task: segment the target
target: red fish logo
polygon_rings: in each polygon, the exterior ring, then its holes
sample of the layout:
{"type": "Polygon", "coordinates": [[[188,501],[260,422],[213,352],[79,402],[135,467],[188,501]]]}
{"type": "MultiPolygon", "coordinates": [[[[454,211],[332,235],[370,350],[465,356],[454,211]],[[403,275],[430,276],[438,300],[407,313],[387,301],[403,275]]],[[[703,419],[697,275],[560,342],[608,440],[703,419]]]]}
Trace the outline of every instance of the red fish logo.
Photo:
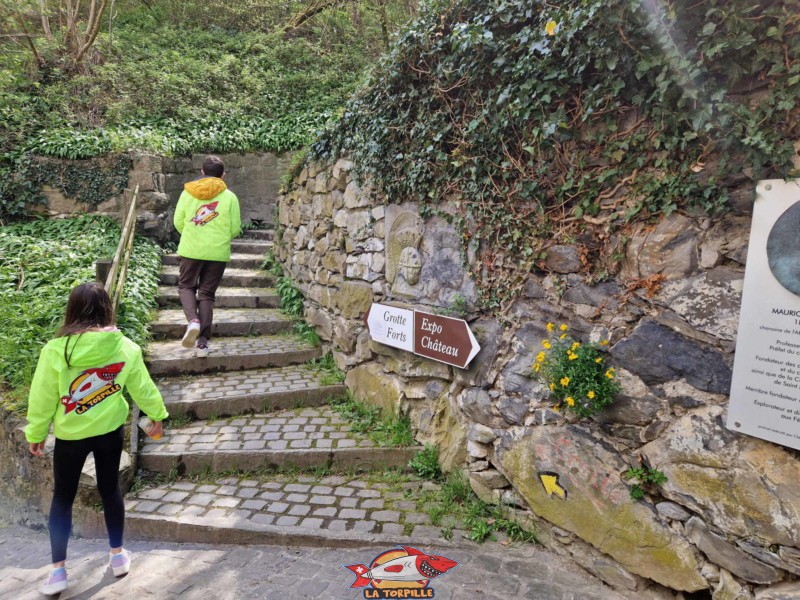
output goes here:
{"type": "Polygon", "coordinates": [[[195,215],[191,220],[195,225],[202,226],[213,220],[215,218],[220,214],[216,211],[219,201],[203,205],[196,211],[195,215]]]}
{"type": "Polygon", "coordinates": [[[458,565],[457,562],[442,556],[426,554],[412,547],[401,546],[402,549],[390,550],[375,557],[369,567],[362,564],[344,566],[357,577],[350,588],[369,587],[373,589],[364,589],[364,598],[434,598],[433,589],[427,587],[431,580],[442,575],[458,565]],[[403,589],[402,595],[397,595],[399,589],[403,589]]]}
{"type": "Polygon", "coordinates": [[[76,414],[82,414],[102,401],[109,396],[119,391],[122,387],[114,382],[125,364],[123,361],[102,367],[89,369],[83,372],[74,379],[70,386],[69,395],[61,397],[61,402],[65,407],[65,412],[69,413],[75,410],[76,414]]]}

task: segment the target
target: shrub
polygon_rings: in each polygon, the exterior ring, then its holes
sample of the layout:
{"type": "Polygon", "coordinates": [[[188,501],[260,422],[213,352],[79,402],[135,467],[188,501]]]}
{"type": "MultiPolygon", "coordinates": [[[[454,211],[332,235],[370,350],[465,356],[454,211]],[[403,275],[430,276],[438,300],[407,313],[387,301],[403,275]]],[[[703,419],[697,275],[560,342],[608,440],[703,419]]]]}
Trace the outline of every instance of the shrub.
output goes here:
{"type": "Polygon", "coordinates": [[[539,352],[532,367],[534,374],[548,385],[552,396],[556,401],[555,409],[569,411],[581,417],[586,417],[596,414],[612,403],[620,388],[614,367],[606,367],[602,346],[608,344],[607,340],[596,344],[583,344],[573,339],[568,333],[568,325],[561,324],[557,332],[554,323],[547,323],[547,329],[553,336],[542,341],[543,350],[539,352]]]}

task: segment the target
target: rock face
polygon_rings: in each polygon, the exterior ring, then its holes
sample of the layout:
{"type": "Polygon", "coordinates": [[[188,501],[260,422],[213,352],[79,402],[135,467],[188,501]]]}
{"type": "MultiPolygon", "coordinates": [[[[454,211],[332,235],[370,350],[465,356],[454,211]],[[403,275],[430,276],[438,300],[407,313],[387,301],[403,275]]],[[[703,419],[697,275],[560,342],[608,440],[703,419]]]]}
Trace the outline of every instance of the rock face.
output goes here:
{"type": "Polygon", "coordinates": [[[561,528],[570,531],[612,557],[630,572],[643,575],[674,589],[693,591],[705,588],[707,584],[700,574],[702,564],[692,546],[658,520],[654,511],[643,504],[631,502],[628,488],[619,475],[626,467],[612,450],[580,428],[569,426],[563,429],[537,428],[518,439],[506,434],[495,451],[504,473],[536,513],[561,528]],[[558,485],[567,491],[563,499],[556,493],[548,493],[541,479],[541,474],[554,474],[558,479],[558,485]]]}
{"type": "MultiPolygon", "coordinates": [[[[482,247],[464,244],[460,233],[442,216],[458,212],[458,198],[442,198],[439,216],[423,215],[417,202],[385,198],[373,186],[352,177],[353,163],[340,158],[332,165],[308,163],[279,202],[282,231],[277,255],[305,297],[306,315],[347,374],[346,383],[357,398],[410,418],[418,442],[436,444],[444,470],[464,469],[476,494],[487,502],[504,502],[524,510],[549,533],[541,539],[611,585],[650,597],[672,597],[664,588],[710,594],[717,600],[785,599],[797,590],[778,582],[800,574],[800,460],[794,451],[728,431],[723,424],[730,383],[750,220],[745,213],[693,218],[676,212],[652,225],[632,225],[629,242],[582,235],[576,244],[553,243],[537,267],[522,276],[518,295],[496,312],[481,311],[470,273],[488,268],[482,247]],[[613,404],[586,420],[555,411],[550,383],[535,376],[532,366],[551,332],[547,323],[568,325],[567,334],[580,343],[612,341],[601,348],[607,365],[613,366],[622,388],[613,404]],[[465,318],[483,349],[464,371],[371,341],[362,317],[372,302],[390,302],[398,306],[465,318]],[[621,251],[617,272],[601,283],[590,282],[584,260],[609,242],[621,251]],[[644,497],[634,502],[626,470],[639,466],[661,470],[668,479],[662,486],[644,484],[644,497]]],[[[751,198],[752,190],[734,190],[736,198],[751,198]]]]}
{"type": "Polygon", "coordinates": [[[613,346],[612,353],[618,364],[637,375],[648,385],[675,380],[684,379],[691,385],[701,390],[716,393],[726,393],[730,390],[731,370],[720,353],[703,346],[650,319],[644,319],[630,337],[613,346]]]}
{"type": "Polygon", "coordinates": [[[769,544],[796,546],[800,537],[800,463],[790,452],[776,445],[728,431],[722,421],[723,409],[719,407],[706,407],[676,421],[661,438],[643,447],[642,453],[649,463],[665,473],[669,480],[663,487],[663,494],[668,498],[704,516],[706,521],[738,537],[755,537],[769,544]]]}

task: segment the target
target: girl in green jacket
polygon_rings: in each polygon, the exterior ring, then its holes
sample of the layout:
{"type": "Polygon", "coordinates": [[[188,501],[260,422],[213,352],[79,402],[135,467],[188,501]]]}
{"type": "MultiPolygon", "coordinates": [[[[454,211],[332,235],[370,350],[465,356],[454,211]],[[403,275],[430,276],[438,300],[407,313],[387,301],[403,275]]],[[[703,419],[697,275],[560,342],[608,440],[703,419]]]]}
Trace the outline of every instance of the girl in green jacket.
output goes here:
{"type": "Polygon", "coordinates": [[[52,570],[41,590],[45,594],[57,594],[67,588],[66,551],[72,524],[72,508],[84,462],[90,452],[94,455],[98,489],[101,495],[110,546],[110,565],[115,576],[127,574],[130,567],[130,553],[123,549],[124,505],[117,480],[129,406],[121,392],[124,387],[143,412],[155,422],[151,437],[161,436],[161,421],[168,416],[162,397],[145,368],[141,349],[115,327],[112,301],[99,283],[85,283],[72,290],[67,303],[64,323],[54,339],[44,346],[32,381],[25,432],[31,454],[44,457],[45,442],[52,422],[55,441],[53,456],[54,491],[49,518],[49,526],[52,554],[52,570]]]}

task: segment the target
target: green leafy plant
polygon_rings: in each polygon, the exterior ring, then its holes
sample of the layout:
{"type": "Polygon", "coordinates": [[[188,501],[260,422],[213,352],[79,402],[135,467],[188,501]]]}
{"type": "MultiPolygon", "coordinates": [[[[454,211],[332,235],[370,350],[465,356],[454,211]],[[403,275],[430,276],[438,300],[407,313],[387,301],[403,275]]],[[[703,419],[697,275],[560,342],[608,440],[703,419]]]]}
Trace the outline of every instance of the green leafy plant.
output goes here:
{"type": "Polygon", "coordinates": [[[345,379],[345,375],[336,365],[331,352],[327,352],[325,355],[319,358],[310,360],[307,364],[318,373],[321,375],[320,380],[320,385],[333,385],[342,383],[345,379]]]}
{"type": "Polygon", "coordinates": [[[443,475],[438,460],[438,449],[432,445],[426,444],[423,450],[418,453],[409,461],[408,465],[416,475],[424,479],[437,480],[443,475]]]}
{"type": "Polygon", "coordinates": [[[282,267],[273,250],[270,249],[265,253],[264,260],[260,268],[277,277],[281,277],[283,273],[282,267]]]}
{"type": "Polygon", "coordinates": [[[293,332],[296,337],[305,342],[315,347],[321,343],[321,339],[312,326],[305,322],[296,322],[293,326],[293,332]]]}
{"type": "Polygon", "coordinates": [[[387,417],[380,408],[369,406],[356,400],[349,394],[331,400],[331,407],[343,418],[351,422],[351,431],[368,435],[375,443],[381,446],[400,447],[410,446],[414,444],[413,434],[409,418],[404,415],[387,417]]]}
{"type": "Polygon", "coordinates": [[[303,316],[304,308],[304,299],[302,294],[299,290],[295,288],[291,279],[287,277],[279,277],[276,284],[276,289],[280,298],[280,309],[287,315],[292,317],[299,318],[303,316]]]}
{"type": "Polygon", "coordinates": [[[662,472],[656,469],[647,467],[633,467],[623,472],[622,476],[626,479],[637,479],[636,483],[633,483],[630,490],[630,495],[633,500],[640,500],[644,498],[646,489],[662,485],[668,481],[667,476],[662,472]]]}
{"type": "Polygon", "coordinates": [[[543,350],[539,352],[532,367],[534,375],[547,384],[556,403],[555,409],[569,411],[581,417],[588,417],[596,414],[612,403],[620,388],[615,369],[606,366],[604,354],[600,347],[609,342],[583,344],[573,339],[568,333],[568,325],[561,324],[557,332],[554,323],[547,323],[547,329],[552,337],[542,340],[543,350]]]}

